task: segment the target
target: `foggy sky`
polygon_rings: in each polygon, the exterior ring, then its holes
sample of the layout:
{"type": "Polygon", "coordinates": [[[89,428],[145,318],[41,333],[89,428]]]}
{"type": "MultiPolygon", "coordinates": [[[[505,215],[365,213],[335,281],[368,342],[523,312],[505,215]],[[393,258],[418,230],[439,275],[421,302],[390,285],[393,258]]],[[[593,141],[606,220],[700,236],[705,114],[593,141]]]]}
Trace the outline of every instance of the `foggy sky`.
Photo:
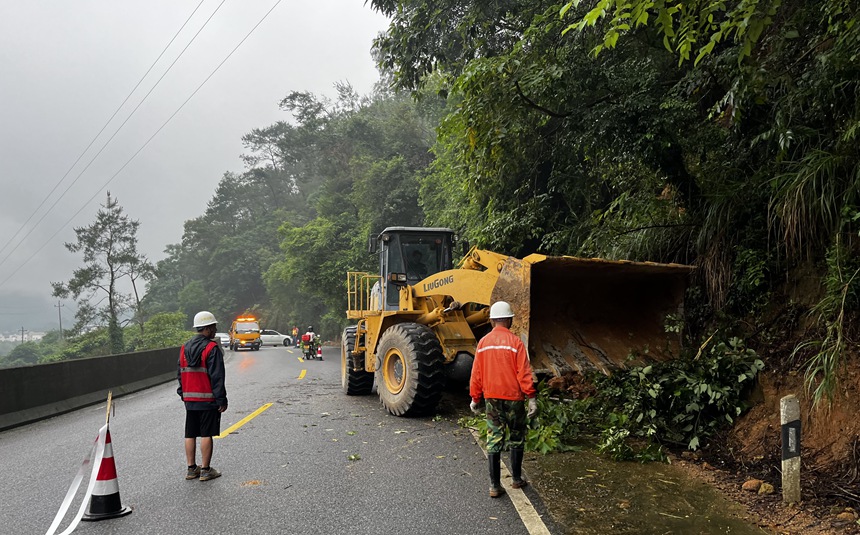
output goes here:
{"type": "MultiPolygon", "coordinates": [[[[243,171],[241,136],[289,117],[276,104],[292,90],[333,97],[335,82],[349,82],[361,95],[369,92],[378,77],[370,55],[371,40],[388,25],[386,19],[364,5],[364,0],[283,0],[151,142],[132,160],[133,156],[275,4],[278,0],[226,0],[178,61],[95,160],[94,156],[143,98],[219,5],[222,0],[144,0],[118,2],[109,0],[0,0],[0,332],[57,328],[57,300],[51,297],[51,282],[67,281],[82,262],[81,255],[68,252],[62,244],[76,241],[73,228],[90,225],[109,190],[130,218],[140,221],[138,249],[154,262],[164,258],[164,246],[181,241],[183,221],[202,215],[223,173],[243,171]],[[198,10],[122,109],[67,176],[59,182],[198,5],[198,10]],[[13,238],[29,217],[31,221],[13,238]]],[[[63,310],[63,327],[72,326],[74,303],[68,299],[63,310]]]]}

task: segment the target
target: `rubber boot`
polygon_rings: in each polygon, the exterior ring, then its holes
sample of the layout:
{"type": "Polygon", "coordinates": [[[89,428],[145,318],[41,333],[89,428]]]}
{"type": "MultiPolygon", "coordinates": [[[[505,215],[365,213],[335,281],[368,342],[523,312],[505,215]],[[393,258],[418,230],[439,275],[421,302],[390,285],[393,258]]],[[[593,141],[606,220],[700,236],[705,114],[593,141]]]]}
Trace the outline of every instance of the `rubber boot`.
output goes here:
{"type": "Polygon", "coordinates": [[[511,488],[519,489],[526,486],[528,484],[526,480],[522,478],[522,466],[524,451],[523,449],[512,449],[510,455],[511,461],[512,481],[511,488]]]}
{"type": "Polygon", "coordinates": [[[505,492],[500,482],[501,476],[501,453],[488,453],[489,467],[491,485],[489,491],[489,495],[494,498],[502,496],[505,492]]]}

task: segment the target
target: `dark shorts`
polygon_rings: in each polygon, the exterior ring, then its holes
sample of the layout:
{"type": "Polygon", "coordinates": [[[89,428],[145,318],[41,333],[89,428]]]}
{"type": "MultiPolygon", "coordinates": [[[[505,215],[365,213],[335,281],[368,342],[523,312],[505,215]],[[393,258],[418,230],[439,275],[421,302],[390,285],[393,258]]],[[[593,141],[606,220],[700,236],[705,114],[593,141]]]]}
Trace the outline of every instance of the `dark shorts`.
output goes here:
{"type": "Polygon", "coordinates": [[[220,435],[221,412],[217,410],[186,410],[185,433],[185,438],[208,437],[212,437],[220,435]]]}

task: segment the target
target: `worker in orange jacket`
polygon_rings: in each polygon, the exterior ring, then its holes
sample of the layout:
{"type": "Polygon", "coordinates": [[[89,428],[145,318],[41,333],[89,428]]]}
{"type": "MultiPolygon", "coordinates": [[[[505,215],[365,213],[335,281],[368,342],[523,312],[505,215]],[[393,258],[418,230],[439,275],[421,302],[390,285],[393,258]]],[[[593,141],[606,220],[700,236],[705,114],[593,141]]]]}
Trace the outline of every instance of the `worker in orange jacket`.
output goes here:
{"type": "Polygon", "coordinates": [[[514,315],[509,303],[499,300],[490,307],[490,321],[493,328],[478,344],[471,374],[470,387],[471,402],[470,407],[474,413],[479,414],[479,401],[485,399],[488,432],[487,437],[487,448],[491,485],[489,493],[492,498],[505,494],[500,482],[500,462],[506,427],[510,432],[508,445],[511,453],[512,488],[525,487],[527,483],[521,475],[527,420],[537,414],[536,390],[533,383],[532,369],[526,349],[522,341],[510,331],[514,315]],[[528,412],[523,403],[524,398],[528,398],[528,412]]]}

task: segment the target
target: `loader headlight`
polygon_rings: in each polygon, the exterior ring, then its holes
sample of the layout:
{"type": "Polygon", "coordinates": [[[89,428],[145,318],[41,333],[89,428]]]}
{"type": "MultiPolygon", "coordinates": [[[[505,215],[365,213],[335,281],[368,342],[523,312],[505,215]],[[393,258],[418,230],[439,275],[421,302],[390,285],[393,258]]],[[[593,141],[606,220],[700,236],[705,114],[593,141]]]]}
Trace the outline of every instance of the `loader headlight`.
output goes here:
{"type": "Polygon", "coordinates": [[[390,281],[396,284],[404,284],[407,282],[407,278],[406,273],[389,273],[389,281],[390,281]]]}

